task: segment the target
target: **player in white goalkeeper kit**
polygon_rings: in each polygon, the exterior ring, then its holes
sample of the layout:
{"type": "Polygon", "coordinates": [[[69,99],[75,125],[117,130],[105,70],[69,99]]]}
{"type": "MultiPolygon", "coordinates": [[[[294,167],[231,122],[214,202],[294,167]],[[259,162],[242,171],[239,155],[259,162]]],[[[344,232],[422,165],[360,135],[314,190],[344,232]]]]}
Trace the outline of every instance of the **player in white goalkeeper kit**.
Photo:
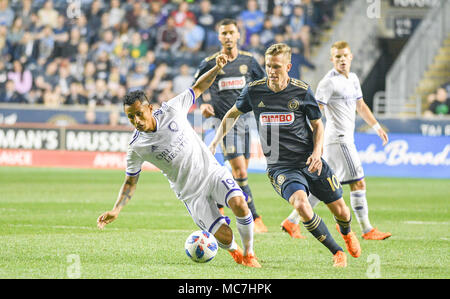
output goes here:
{"type": "Polygon", "coordinates": [[[126,176],[117,200],[112,210],[104,213],[98,217],[97,223],[100,229],[117,218],[119,213],[135,192],[142,164],[147,161],[158,167],[167,178],[178,199],[182,201],[196,224],[203,230],[209,231],[215,236],[221,248],[228,250],[237,263],[252,267],[261,267],[254,254],[253,247],[253,218],[247,204],[245,195],[228,170],[219,164],[194,130],[187,119],[187,113],[197,97],[203,93],[213,82],[217,75],[227,63],[227,55],[219,55],[216,59],[216,66],[199,78],[192,87],[170,100],[162,104],[161,108],[155,111],[142,91],[136,91],[126,95],[124,99],[124,110],[131,123],[136,129],[128,147],[126,176]],[[235,242],[228,218],[220,214],[217,204],[231,208],[236,217],[236,225],[243,244],[243,251],[235,242]]]}
{"type": "MultiPolygon", "coordinates": [[[[341,184],[350,184],[350,203],[362,231],[362,238],[369,240],[384,240],[392,235],[388,232],[382,232],[372,227],[368,215],[368,206],[366,196],[366,186],[363,168],[354,143],[355,116],[357,112],[369,126],[373,128],[382,140],[384,146],[389,141],[386,133],[381,127],[364,101],[359,79],[355,73],[350,72],[350,68],[353,57],[348,43],[343,41],[334,43],[331,49],[331,60],[334,66],[319,83],[315,97],[320,106],[325,112],[326,120],[323,157],[334,171],[341,184]]],[[[283,229],[295,238],[302,238],[298,225],[300,218],[295,209],[291,214],[282,224],[283,229]]],[[[313,208],[319,203],[318,199],[311,195],[309,199],[313,208]]]]}

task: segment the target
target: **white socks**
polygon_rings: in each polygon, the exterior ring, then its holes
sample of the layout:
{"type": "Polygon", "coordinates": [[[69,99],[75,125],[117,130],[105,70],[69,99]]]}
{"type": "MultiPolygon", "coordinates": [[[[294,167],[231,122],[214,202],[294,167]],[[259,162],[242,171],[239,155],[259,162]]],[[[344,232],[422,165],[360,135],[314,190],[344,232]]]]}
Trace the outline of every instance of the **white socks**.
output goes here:
{"type": "Polygon", "coordinates": [[[358,191],[354,191],[350,192],[350,200],[351,206],[359,224],[360,224],[361,229],[364,234],[372,230],[372,227],[369,220],[368,215],[368,206],[366,198],[366,191],[364,190],[356,190],[358,191]]]}
{"type": "Polygon", "coordinates": [[[248,215],[241,217],[236,216],[236,226],[240,235],[242,242],[244,255],[253,254],[254,254],[253,247],[253,239],[254,223],[252,213],[249,211],[248,215]]]}

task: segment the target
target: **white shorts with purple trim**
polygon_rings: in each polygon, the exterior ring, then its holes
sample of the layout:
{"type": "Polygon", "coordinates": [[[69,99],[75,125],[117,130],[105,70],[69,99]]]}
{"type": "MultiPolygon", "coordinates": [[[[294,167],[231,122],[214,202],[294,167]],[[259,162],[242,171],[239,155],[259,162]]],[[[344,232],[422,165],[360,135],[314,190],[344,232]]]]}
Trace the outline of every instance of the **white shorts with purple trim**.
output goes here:
{"type": "Polygon", "coordinates": [[[209,177],[209,183],[207,188],[198,194],[198,196],[184,201],[186,207],[193,220],[198,227],[211,233],[214,235],[220,226],[225,223],[229,223],[229,218],[222,216],[216,204],[229,207],[228,202],[231,198],[238,196],[244,197],[247,201],[247,196],[241,189],[228,170],[224,167],[220,167],[213,173],[209,177]]]}

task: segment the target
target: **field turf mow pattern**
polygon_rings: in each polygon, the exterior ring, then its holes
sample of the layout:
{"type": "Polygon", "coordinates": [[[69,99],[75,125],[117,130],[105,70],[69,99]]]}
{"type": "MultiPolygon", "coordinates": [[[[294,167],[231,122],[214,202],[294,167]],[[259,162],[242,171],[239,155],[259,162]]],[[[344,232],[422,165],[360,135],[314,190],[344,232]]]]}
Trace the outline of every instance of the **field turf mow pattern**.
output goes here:
{"type": "MultiPolygon", "coordinates": [[[[370,219],[373,225],[381,230],[393,232],[393,237],[384,241],[362,241],[360,228],[354,216],[353,228],[361,242],[363,254],[357,260],[348,255],[348,267],[344,269],[332,268],[332,255],[302,227],[302,233],[307,236],[307,240],[294,240],[280,230],[279,224],[291,212],[291,207],[274,192],[265,174],[249,174],[249,180],[258,210],[269,230],[268,234],[255,234],[255,250],[263,269],[254,269],[235,264],[230,255],[220,249],[215,259],[207,264],[194,264],[184,253],[184,240],[196,227],[182,203],[177,200],[164,176],[156,172],[142,172],[136,193],[117,220],[101,231],[96,228],[96,219],[103,212],[112,208],[124,178],[124,171],[22,168],[0,167],[0,278],[256,278],[432,278],[450,278],[450,253],[449,180],[438,180],[367,178],[370,219]]],[[[331,213],[321,203],[316,209],[340,245],[345,248],[343,240],[338,236],[331,213]]],[[[231,210],[225,209],[226,214],[231,217],[236,239],[240,243],[231,210]]],[[[344,186],[344,197],[349,206],[349,188],[344,186]]]]}

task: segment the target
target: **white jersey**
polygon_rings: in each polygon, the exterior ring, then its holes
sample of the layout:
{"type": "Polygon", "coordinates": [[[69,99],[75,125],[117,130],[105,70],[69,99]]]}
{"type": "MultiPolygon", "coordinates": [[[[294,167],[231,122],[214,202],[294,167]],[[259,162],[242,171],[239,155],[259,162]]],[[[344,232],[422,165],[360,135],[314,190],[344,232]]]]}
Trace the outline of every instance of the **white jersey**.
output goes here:
{"type": "Polygon", "coordinates": [[[338,72],[332,68],[319,83],[315,96],[318,103],[323,104],[326,118],[326,123],[324,137],[324,144],[341,143],[354,143],[354,135],[356,111],[356,103],[363,98],[362,92],[359,79],[355,73],[349,73],[348,78],[338,72]]]}
{"type": "Polygon", "coordinates": [[[207,188],[208,177],[221,166],[194,130],[187,119],[187,114],[189,109],[195,100],[193,89],[189,89],[177,96],[167,102],[163,103],[160,109],[156,110],[153,114],[156,120],[156,132],[141,132],[136,130],[130,143],[127,152],[127,167],[126,172],[128,176],[135,176],[141,171],[141,167],[144,161],[147,161],[159,168],[169,181],[171,187],[174,191],[179,199],[184,201],[193,198],[203,189],[207,188]]]}

